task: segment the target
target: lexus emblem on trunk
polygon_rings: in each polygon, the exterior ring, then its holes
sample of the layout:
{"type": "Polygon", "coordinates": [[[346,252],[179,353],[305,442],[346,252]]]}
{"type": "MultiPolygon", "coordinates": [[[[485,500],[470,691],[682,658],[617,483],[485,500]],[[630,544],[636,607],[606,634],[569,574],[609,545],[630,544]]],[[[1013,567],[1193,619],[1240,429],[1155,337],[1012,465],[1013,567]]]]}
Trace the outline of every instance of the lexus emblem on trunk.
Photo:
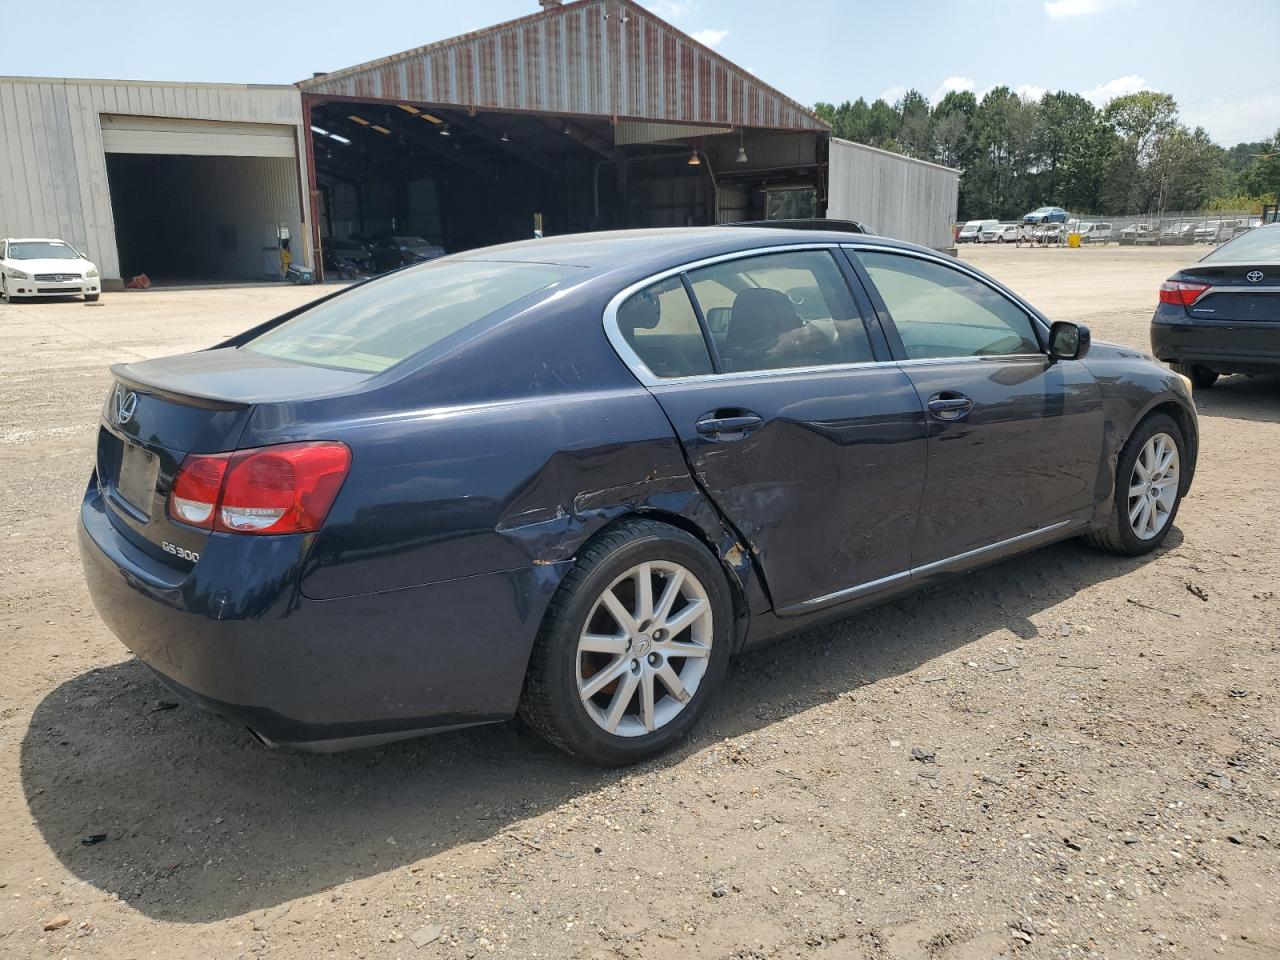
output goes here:
{"type": "Polygon", "coordinates": [[[124,387],[118,385],[114,393],[114,406],[115,418],[118,425],[124,425],[131,420],[135,412],[137,404],[137,394],[132,391],[125,391],[124,387]]]}
{"type": "Polygon", "coordinates": [[[1255,270],[1250,272],[1246,275],[1246,279],[1252,282],[1257,283],[1264,279],[1264,275],[1262,271],[1255,270]]]}

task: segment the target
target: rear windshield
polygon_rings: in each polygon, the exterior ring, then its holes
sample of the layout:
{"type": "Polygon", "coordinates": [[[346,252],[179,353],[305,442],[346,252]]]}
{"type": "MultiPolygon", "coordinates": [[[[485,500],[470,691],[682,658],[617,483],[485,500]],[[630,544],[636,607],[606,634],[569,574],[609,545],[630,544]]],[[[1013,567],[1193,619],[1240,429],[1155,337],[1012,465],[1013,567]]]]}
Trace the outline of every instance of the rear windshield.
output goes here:
{"type": "Polygon", "coordinates": [[[555,264],[483,261],[454,261],[424,264],[371,281],[316,306],[247,342],[243,348],[301,363],[357,371],[380,372],[508,306],[569,276],[577,268],[555,264]]]}
{"type": "Polygon", "coordinates": [[[77,251],[65,243],[40,241],[20,241],[10,243],[8,247],[8,258],[18,260],[41,259],[80,259],[77,251]]]}
{"type": "Polygon", "coordinates": [[[1205,261],[1280,261],[1280,227],[1256,227],[1222,245],[1202,259],[1205,261]]]}

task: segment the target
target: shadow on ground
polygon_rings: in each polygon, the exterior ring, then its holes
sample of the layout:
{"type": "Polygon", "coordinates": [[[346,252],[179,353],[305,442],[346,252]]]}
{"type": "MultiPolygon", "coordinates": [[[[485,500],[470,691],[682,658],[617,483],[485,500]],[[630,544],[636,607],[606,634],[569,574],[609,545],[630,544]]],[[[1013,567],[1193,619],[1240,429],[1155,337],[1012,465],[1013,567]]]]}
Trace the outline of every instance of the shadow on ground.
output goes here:
{"type": "MultiPolygon", "coordinates": [[[[1194,399],[1201,417],[1236,419],[1257,422],[1280,423],[1280,377],[1259,376],[1249,377],[1238,375],[1220,378],[1212,388],[1196,390],[1194,399]]],[[[1208,432],[1213,427],[1201,424],[1202,433],[1208,432]]]]}
{"type": "MultiPolygon", "coordinates": [[[[172,697],[138,662],[131,661],[82,674],[55,689],[38,705],[21,748],[21,773],[32,817],[52,850],[70,872],[100,889],[116,893],[151,918],[201,923],[274,906],[354,878],[372,876],[467,842],[482,840],[626,775],[583,767],[552,750],[514,722],[338,755],[321,756],[268,751],[235,726],[186,706],[156,709],[172,697]],[[81,842],[96,833],[107,838],[90,846],[81,842]]],[[[1142,562],[1099,554],[1069,541],[738,658],[719,701],[690,741],[646,768],[669,767],[719,739],[752,731],[835,698],[843,691],[891,679],[1003,628],[1048,657],[1057,635],[1039,637],[1033,619],[1093,583],[1124,575],[1142,562]]],[[[577,842],[594,842],[586,830],[577,842]]]]}

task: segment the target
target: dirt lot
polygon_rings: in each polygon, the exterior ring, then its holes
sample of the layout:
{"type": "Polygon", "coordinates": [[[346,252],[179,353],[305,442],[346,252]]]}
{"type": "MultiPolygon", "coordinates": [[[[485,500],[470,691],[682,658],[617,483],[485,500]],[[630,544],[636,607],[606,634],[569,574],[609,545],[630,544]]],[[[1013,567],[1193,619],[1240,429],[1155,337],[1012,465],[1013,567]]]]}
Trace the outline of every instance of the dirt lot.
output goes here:
{"type": "MultiPolygon", "coordinates": [[[[1139,562],[1102,555],[1070,542],[742,658],[699,734],[676,753],[628,772],[600,772],[570,763],[513,723],[332,757],[267,752],[241,730],[170,700],[97,620],[81,580],[73,529],[111,363],[203,346],[316,294],[312,288],[108,294],[99,308],[68,302],[0,306],[0,637],[0,957],[549,958],[986,957],[1272,957],[1280,955],[1280,491],[1280,381],[1230,379],[1199,396],[1204,440],[1196,483],[1164,550],[1139,562]],[[912,761],[913,746],[936,753],[936,763],[912,761]]],[[[1187,256],[1183,250],[980,250],[964,253],[1059,318],[1088,321],[1096,336],[1144,348],[1155,287],[1187,256]]]]}

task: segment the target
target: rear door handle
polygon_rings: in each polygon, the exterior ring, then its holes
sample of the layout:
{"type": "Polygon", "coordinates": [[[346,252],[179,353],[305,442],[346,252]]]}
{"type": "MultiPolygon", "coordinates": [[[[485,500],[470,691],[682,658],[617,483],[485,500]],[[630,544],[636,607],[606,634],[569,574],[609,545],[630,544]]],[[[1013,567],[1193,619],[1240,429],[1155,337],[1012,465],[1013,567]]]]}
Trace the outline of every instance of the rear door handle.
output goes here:
{"type": "MultiPolygon", "coordinates": [[[[713,437],[723,434],[738,434],[742,436],[763,424],[763,418],[756,414],[745,411],[736,415],[718,417],[714,416],[707,416],[698,420],[695,425],[695,429],[700,435],[713,437]]],[[[724,439],[737,439],[740,437],[727,437],[724,439]]]]}
{"type": "Polygon", "coordinates": [[[935,395],[929,400],[927,405],[930,413],[936,419],[950,421],[961,419],[968,415],[974,405],[972,399],[962,394],[951,391],[946,391],[935,395]]]}

